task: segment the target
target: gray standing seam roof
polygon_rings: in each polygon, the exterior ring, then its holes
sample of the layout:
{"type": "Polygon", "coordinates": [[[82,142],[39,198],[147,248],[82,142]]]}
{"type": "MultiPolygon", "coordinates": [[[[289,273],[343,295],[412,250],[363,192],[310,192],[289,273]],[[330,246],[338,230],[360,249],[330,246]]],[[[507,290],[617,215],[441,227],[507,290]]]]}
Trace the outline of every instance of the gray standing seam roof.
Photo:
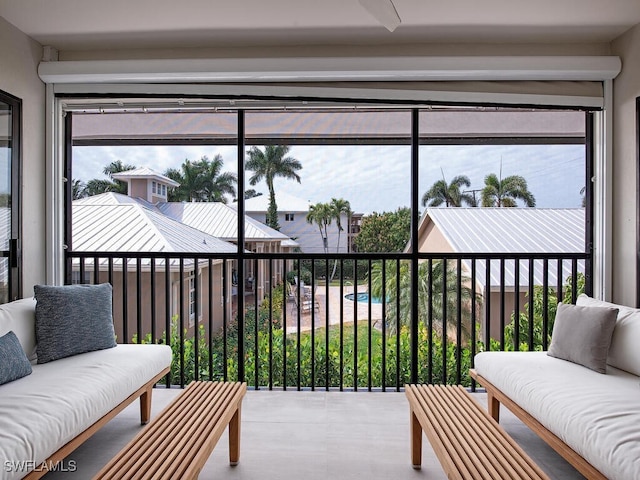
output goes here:
{"type": "MultiPolygon", "coordinates": [[[[513,289],[516,285],[515,269],[517,254],[548,254],[585,253],[585,209],[490,208],[430,208],[424,213],[421,223],[429,216],[456,253],[501,253],[514,254],[514,258],[504,260],[504,287],[513,289]]],[[[529,286],[530,266],[532,264],[534,285],[542,285],[544,280],[544,259],[519,260],[520,275],[517,284],[521,291],[529,286]]],[[[492,287],[501,285],[501,260],[491,260],[489,264],[490,272],[490,283],[492,287]]],[[[483,260],[476,260],[476,282],[484,288],[486,281],[487,262],[483,260]]],[[[548,260],[548,286],[556,286],[558,282],[558,261],[548,260]]],[[[572,260],[562,260],[561,265],[561,273],[563,284],[572,272],[572,260]]],[[[577,260],[577,272],[585,273],[584,260],[577,260]]],[[[467,272],[471,271],[471,260],[464,260],[467,272]]]]}

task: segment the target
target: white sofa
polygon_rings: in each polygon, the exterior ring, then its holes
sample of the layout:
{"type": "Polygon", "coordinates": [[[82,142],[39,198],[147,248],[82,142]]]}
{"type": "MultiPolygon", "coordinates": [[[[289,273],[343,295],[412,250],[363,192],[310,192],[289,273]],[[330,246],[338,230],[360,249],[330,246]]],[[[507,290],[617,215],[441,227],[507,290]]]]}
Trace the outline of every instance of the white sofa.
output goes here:
{"type": "Polygon", "coordinates": [[[581,295],[576,305],[614,307],[619,309],[607,359],[606,374],[598,373],[581,365],[549,356],[544,352],[484,352],[476,355],[473,375],[488,391],[490,412],[497,418],[500,403],[504,405],[519,417],[588,478],[603,478],[625,480],[640,479],[640,310],[603,302],[581,295]]]}
{"type": "Polygon", "coordinates": [[[36,300],[24,299],[0,306],[0,336],[10,331],[14,332],[32,365],[32,374],[0,386],[0,479],[37,478],[46,473],[42,463],[58,468],[73,469],[73,464],[56,464],[123,408],[139,397],[143,422],[148,419],[152,386],[167,373],[171,362],[171,348],[164,345],[119,345],[115,347],[76,355],[42,364],[36,364],[35,310],[36,300]]]}

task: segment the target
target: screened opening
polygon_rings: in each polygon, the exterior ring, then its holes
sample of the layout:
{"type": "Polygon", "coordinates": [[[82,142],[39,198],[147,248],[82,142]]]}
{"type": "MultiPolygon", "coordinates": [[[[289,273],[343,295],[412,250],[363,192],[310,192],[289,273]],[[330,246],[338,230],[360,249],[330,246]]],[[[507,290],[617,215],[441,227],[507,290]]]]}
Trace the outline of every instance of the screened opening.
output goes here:
{"type": "MultiPolygon", "coordinates": [[[[582,110],[542,109],[488,106],[388,105],[240,100],[167,101],[130,99],[105,101],[93,106],[70,104],[72,190],[67,214],[72,220],[67,265],[69,280],[110,281],[117,292],[119,333],[126,341],[167,341],[167,332],[185,332],[208,354],[198,360],[210,378],[250,378],[255,386],[398,389],[407,381],[469,383],[469,363],[478,349],[546,349],[557,301],[573,301],[578,293],[590,290],[590,171],[589,113],[582,110]]],[[[188,376],[183,358],[177,376],[183,383],[188,376]]]]}

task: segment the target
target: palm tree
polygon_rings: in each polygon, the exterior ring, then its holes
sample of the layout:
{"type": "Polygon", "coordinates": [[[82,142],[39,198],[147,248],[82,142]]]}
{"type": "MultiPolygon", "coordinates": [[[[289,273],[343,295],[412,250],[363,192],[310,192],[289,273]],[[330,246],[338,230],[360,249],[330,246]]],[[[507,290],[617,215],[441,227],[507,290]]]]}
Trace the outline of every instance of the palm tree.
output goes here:
{"type": "Polygon", "coordinates": [[[221,202],[226,203],[227,199],[226,195],[236,196],[235,186],[237,179],[235,174],[228,172],[221,172],[224,162],[220,155],[216,155],[213,160],[209,160],[207,156],[203,156],[199,161],[195,162],[186,159],[179,169],[168,169],[164,175],[181,184],[169,194],[169,201],[206,202],[221,202]]]}
{"type": "Polygon", "coordinates": [[[485,177],[485,186],[482,190],[481,195],[483,207],[517,207],[517,200],[522,200],[527,207],[535,207],[536,203],[533,195],[528,189],[527,183],[523,176],[513,175],[504,178],[496,176],[495,174],[490,174],[485,177]]]}
{"type": "Polygon", "coordinates": [[[78,179],[72,179],[71,183],[72,191],[72,199],[74,200],[86,197],[87,195],[86,189],[86,185],[82,181],[78,179]]]}
{"type": "Polygon", "coordinates": [[[461,191],[462,187],[470,187],[471,183],[468,177],[464,175],[459,175],[453,178],[451,182],[447,183],[443,173],[443,179],[435,182],[427,192],[422,196],[422,205],[425,206],[437,207],[443,204],[447,207],[461,207],[464,202],[470,206],[476,206],[475,198],[471,195],[461,191]]]}
{"type": "Polygon", "coordinates": [[[227,203],[227,195],[234,197],[236,193],[237,176],[233,173],[229,172],[220,172],[224,163],[221,155],[217,154],[210,162],[205,155],[200,162],[203,169],[203,174],[206,178],[205,187],[206,196],[208,201],[227,203]]]}
{"type": "Polygon", "coordinates": [[[134,165],[124,164],[120,159],[112,162],[103,168],[103,173],[109,177],[109,179],[93,179],[88,181],[83,191],[84,196],[91,196],[109,192],[125,194],[127,193],[127,184],[123,182],[113,179],[113,174],[131,170],[136,168],[134,165]]]}
{"type": "Polygon", "coordinates": [[[306,216],[306,221],[311,224],[315,223],[318,227],[323,241],[324,254],[328,253],[329,246],[328,243],[328,227],[331,223],[334,217],[334,212],[331,206],[325,203],[318,203],[309,207],[309,211],[306,216]]]}
{"type": "MultiPolygon", "coordinates": [[[[429,269],[429,262],[421,262],[418,266],[418,321],[427,326],[429,308],[431,304],[432,319],[435,330],[442,334],[445,327],[450,337],[454,337],[458,327],[458,288],[460,293],[461,317],[460,327],[462,334],[463,342],[469,341],[471,333],[471,307],[472,293],[469,283],[470,279],[463,272],[459,279],[455,263],[439,260],[434,260],[429,269]],[[446,278],[443,277],[446,264],[446,278]],[[447,284],[443,290],[443,283],[447,284]]],[[[386,321],[391,331],[395,330],[398,316],[396,297],[400,294],[400,309],[399,316],[401,325],[409,324],[412,301],[410,261],[400,261],[400,286],[396,281],[397,261],[385,261],[385,273],[386,277],[384,293],[389,300],[386,305],[386,321]]],[[[383,291],[382,274],[383,262],[379,261],[372,265],[371,278],[371,296],[382,299],[383,291]]],[[[481,301],[480,296],[476,296],[476,305],[478,309],[481,301]]]]}
{"type": "Polygon", "coordinates": [[[296,172],[302,169],[302,165],[296,158],[286,156],[291,148],[285,145],[266,145],[264,151],[257,147],[253,147],[247,152],[248,158],[245,164],[246,170],[253,171],[253,175],[249,179],[250,185],[254,186],[263,179],[265,180],[269,191],[269,205],[267,213],[267,225],[277,230],[279,229],[277,213],[277,207],[274,188],[274,178],[279,177],[295,180],[300,184],[300,177],[296,172]]]}
{"type": "Polygon", "coordinates": [[[342,226],[341,219],[342,215],[346,215],[349,223],[352,212],[350,205],[350,202],[342,198],[339,199],[333,198],[332,199],[329,205],[331,209],[333,218],[336,220],[336,224],[338,229],[338,235],[336,249],[336,253],[339,253],[341,231],[345,230],[342,226]]]}

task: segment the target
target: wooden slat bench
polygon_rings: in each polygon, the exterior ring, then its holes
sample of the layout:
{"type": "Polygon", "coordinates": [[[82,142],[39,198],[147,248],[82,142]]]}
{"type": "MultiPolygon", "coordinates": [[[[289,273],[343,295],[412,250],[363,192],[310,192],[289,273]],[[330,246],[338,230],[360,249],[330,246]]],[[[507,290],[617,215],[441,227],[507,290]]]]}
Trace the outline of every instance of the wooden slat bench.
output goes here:
{"type": "Polygon", "coordinates": [[[510,479],[545,479],[549,478],[529,457],[504,430],[461,386],[421,385],[405,385],[405,392],[409,402],[411,417],[411,455],[414,468],[420,468],[422,461],[422,431],[424,431],[449,479],[510,479]]]}
{"type": "Polygon", "coordinates": [[[157,480],[196,479],[225,429],[229,425],[229,454],[231,466],[237,464],[239,459],[241,404],[246,391],[246,383],[234,382],[200,382],[193,382],[182,392],[99,472],[93,479],[128,479],[133,480],[152,479],[157,480]]]}

